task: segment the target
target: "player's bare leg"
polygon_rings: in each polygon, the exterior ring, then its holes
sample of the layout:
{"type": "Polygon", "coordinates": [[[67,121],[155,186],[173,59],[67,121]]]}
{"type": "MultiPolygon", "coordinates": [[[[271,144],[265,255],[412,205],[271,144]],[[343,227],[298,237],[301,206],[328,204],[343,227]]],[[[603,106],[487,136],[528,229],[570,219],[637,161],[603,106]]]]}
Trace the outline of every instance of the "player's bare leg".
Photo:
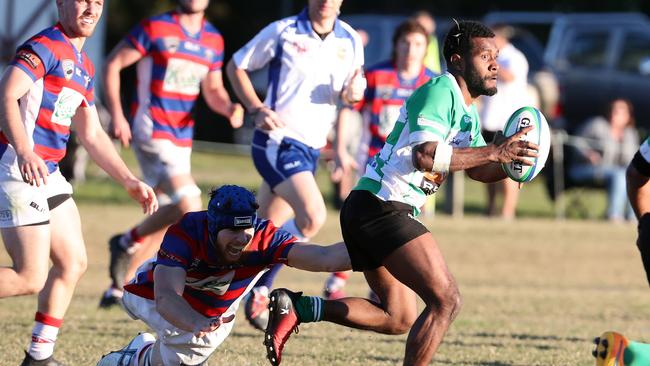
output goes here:
{"type": "Polygon", "coordinates": [[[6,249],[13,263],[13,267],[0,267],[0,298],[23,295],[36,294],[42,289],[46,281],[49,264],[50,238],[50,225],[39,225],[4,228],[0,231],[6,249]]]}
{"type": "MultiPolygon", "coordinates": [[[[181,197],[172,204],[166,205],[153,214],[147,217],[137,226],[137,230],[141,237],[145,237],[165,228],[179,220],[186,212],[201,210],[201,198],[199,193],[198,195],[186,196],[181,197]]],[[[171,197],[184,187],[191,186],[195,186],[196,184],[192,176],[188,174],[184,174],[171,177],[161,183],[155,188],[171,197]]]]}
{"type": "Polygon", "coordinates": [[[505,179],[498,183],[503,186],[503,207],[501,213],[502,218],[507,219],[514,219],[516,215],[516,210],[519,194],[519,183],[513,180],[509,179],[505,179]]]}
{"type": "Polygon", "coordinates": [[[415,299],[411,289],[425,302],[425,309],[414,322],[407,338],[404,365],[427,365],[432,358],[449,326],[459,311],[461,302],[457,286],[431,233],[426,233],[397,249],[383,261],[386,268],[365,272],[370,287],[380,298],[384,311],[379,311],[369,300],[348,298],[335,301],[326,301],[324,307],[324,319],[355,328],[372,330],[384,333],[398,334],[407,330],[414,316],[415,308],[415,299]],[[407,299],[406,304],[401,305],[404,301],[402,296],[407,299]]]}
{"type": "Polygon", "coordinates": [[[38,306],[32,331],[30,344],[22,365],[44,364],[49,365],[59,365],[58,361],[53,359],[54,346],[65,314],[68,308],[78,281],[87,268],[87,257],[81,229],[81,224],[78,209],[72,199],[67,199],[50,212],[51,243],[49,252],[52,263],[46,282],[38,297],[38,306]]]}
{"type": "Polygon", "coordinates": [[[290,219],[294,214],[293,210],[289,204],[281,197],[273,193],[266,182],[262,182],[256,196],[258,202],[260,206],[258,210],[258,215],[272,221],[275,225],[280,226],[290,219]]]}
{"type": "Polygon", "coordinates": [[[323,319],[332,322],[354,328],[368,330],[386,334],[404,334],[410,329],[417,317],[417,309],[416,294],[406,286],[398,281],[384,266],[377,269],[364,272],[367,282],[382,302],[377,303],[367,299],[354,297],[344,298],[334,301],[324,301],[324,308],[323,319]]]}
{"type": "Polygon", "coordinates": [[[49,272],[47,281],[43,289],[39,294],[38,311],[59,318],[63,318],[71,300],[77,283],[87,268],[87,256],[82,234],[81,225],[78,209],[73,199],[67,199],[51,212],[51,244],[50,257],[52,261],[52,266],[49,272]]]}
{"type": "Polygon", "coordinates": [[[274,189],[275,193],[285,200],[291,207],[295,214],[295,226],[299,231],[299,233],[293,233],[305,238],[311,238],[318,232],[325,222],[326,216],[326,209],[323,197],[312,173],[307,171],[303,171],[294,175],[277,185],[274,189]]]}

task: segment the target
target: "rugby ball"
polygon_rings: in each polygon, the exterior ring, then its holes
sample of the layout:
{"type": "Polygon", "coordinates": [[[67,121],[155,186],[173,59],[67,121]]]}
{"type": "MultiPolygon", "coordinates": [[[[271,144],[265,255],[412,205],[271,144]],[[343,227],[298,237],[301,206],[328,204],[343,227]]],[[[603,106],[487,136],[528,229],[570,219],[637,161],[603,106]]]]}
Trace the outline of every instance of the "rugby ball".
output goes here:
{"type": "Polygon", "coordinates": [[[522,129],[528,126],[534,126],[533,129],[521,137],[522,140],[533,142],[539,146],[538,158],[524,158],[533,163],[531,166],[523,165],[520,160],[502,164],[504,170],[510,178],[518,182],[528,182],[535,178],[544,167],[550,150],[550,130],[547,122],[543,114],[538,109],[528,106],[519,109],[514,112],[508,120],[503,129],[503,133],[506,137],[510,137],[522,129]]]}

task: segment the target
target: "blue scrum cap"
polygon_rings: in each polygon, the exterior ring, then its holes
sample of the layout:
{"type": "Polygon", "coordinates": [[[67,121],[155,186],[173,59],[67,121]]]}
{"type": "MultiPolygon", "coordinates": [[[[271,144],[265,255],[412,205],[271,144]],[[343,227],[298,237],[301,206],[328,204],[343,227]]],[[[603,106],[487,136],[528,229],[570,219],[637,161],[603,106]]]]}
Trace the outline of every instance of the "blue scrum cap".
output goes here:
{"type": "Polygon", "coordinates": [[[256,212],[259,206],[252,192],[242,187],[234,185],[224,185],[210,193],[210,200],[208,204],[207,214],[208,218],[208,230],[212,235],[216,235],[219,230],[227,228],[234,229],[252,228],[257,217],[256,212]]]}

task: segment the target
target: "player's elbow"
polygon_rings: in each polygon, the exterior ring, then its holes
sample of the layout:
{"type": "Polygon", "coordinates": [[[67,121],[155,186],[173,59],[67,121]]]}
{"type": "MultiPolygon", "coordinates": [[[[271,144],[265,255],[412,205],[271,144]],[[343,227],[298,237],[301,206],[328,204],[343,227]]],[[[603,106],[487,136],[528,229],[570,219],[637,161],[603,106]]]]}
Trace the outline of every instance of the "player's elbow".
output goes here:
{"type": "Polygon", "coordinates": [[[426,148],[428,143],[424,143],[414,147],[412,151],[412,163],[414,168],[419,171],[431,171],[433,164],[433,160],[431,155],[426,152],[426,148]]]}

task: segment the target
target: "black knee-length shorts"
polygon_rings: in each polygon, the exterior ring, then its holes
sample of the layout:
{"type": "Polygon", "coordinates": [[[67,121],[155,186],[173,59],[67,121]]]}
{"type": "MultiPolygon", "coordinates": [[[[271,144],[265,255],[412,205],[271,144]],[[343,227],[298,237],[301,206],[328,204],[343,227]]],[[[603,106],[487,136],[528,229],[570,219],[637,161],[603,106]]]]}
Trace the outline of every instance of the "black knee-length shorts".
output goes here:
{"type": "Polygon", "coordinates": [[[426,227],[413,217],[413,207],[404,203],[393,201],[383,201],[370,192],[363,190],[353,190],[345,201],[341,210],[340,219],[342,234],[351,259],[352,266],[354,271],[361,271],[374,269],[382,266],[385,258],[398,248],[428,231],[426,227]]]}

